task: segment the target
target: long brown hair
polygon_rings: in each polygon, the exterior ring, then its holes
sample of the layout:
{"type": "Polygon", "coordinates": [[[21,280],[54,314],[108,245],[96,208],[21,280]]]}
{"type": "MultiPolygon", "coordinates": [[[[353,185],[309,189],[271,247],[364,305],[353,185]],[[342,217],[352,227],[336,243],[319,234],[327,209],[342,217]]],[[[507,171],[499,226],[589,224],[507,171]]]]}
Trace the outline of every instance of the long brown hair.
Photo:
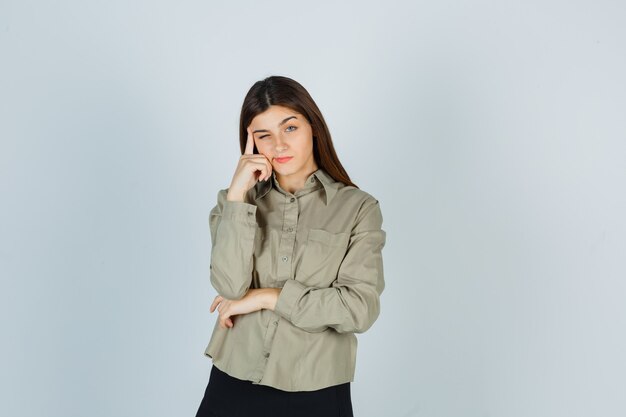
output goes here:
{"type": "Polygon", "coordinates": [[[247,128],[256,115],[264,112],[272,105],[278,105],[286,107],[305,116],[312,128],[313,140],[313,149],[314,159],[318,167],[324,169],[334,180],[359,188],[350,180],[349,176],[340,162],[334,148],[329,130],[320,110],[308,92],[301,84],[290,78],[282,76],[270,76],[262,80],[256,82],[247,93],[242,106],[240,118],[240,143],[241,153],[244,154],[247,137],[247,128]]]}

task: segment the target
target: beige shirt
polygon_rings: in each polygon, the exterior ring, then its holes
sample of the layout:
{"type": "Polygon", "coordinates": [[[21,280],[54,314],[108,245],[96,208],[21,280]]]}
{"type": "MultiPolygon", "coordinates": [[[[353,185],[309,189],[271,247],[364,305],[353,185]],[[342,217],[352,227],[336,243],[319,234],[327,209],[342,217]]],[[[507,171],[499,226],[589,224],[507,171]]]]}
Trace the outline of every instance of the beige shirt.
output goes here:
{"type": "Polygon", "coordinates": [[[384,288],[382,250],[386,240],[386,233],[382,228],[382,216],[378,200],[366,192],[336,181],[321,168],[308,177],[304,187],[293,194],[281,189],[274,172],[271,179],[255,184],[246,195],[245,202],[226,201],[227,189],[219,190],[216,205],[210,212],[209,221],[212,244],[210,267],[210,281],[217,293],[230,300],[242,298],[249,288],[282,287],[274,311],[265,309],[233,317],[233,328],[222,329],[217,319],[212,335],[204,354],[212,359],[214,365],[231,376],[288,391],[310,391],[354,380],[357,344],[355,333],[362,333],[370,328],[380,314],[379,297],[384,288]]]}

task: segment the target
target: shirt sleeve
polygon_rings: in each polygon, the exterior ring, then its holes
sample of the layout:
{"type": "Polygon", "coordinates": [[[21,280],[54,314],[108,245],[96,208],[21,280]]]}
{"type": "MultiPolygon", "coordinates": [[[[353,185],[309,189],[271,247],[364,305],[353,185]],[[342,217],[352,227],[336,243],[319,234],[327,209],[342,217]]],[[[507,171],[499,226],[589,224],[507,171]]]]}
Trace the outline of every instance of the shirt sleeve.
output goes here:
{"type": "Polygon", "coordinates": [[[382,228],[382,216],[379,203],[376,199],[375,202],[361,209],[352,231],[347,252],[338,270],[337,277],[329,288],[308,287],[293,278],[286,281],[278,297],[274,310],[279,315],[288,320],[294,325],[308,332],[321,332],[330,327],[341,333],[351,332],[362,333],[371,327],[380,313],[380,296],[385,286],[383,270],[382,251],[386,241],[386,233],[382,228]]]}
{"type": "Polygon", "coordinates": [[[226,201],[227,189],[218,191],[217,204],[210,212],[209,222],[212,244],[210,266],[210,283],[220,295],[231,300],[241,299],[247,292],[252,282],[254,239],[257,227],[256,218],[257,205],[241,202],[226,201]]]}

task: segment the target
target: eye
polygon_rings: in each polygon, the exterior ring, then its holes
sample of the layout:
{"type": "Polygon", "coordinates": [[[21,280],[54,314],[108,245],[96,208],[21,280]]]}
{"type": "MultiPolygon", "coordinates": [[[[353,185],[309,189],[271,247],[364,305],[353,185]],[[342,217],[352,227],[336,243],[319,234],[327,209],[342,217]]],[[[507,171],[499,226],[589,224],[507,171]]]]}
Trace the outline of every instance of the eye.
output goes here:
{"type": "MultiPolygon", "coordinates": [[[[287,131],[291,132],[297,129],[297,127],[293,125],[291,125],[286,128],[287,131]],[[287,130],[290,129],[293,128],[293,130],[287,130]]],[[[265,134],[267,135],[259,136],[258,139],[263,139],[271,135],[265,134]]]]}

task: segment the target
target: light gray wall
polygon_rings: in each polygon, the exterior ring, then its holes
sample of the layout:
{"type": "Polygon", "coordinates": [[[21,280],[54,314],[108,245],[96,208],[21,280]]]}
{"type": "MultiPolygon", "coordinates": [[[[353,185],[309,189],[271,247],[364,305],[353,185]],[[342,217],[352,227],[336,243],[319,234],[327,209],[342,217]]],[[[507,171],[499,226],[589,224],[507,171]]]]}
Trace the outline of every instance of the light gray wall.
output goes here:
{"type": "Polygon", "coordinates": [[[219,188],[228,186],[238,158],[237,123],[243,96],[254,81],[273,74],[292,76],[308,89],[326,116],[339,155],[356,184],[379,199],[389,240],[384,251],[386,286],[379,321],[359,339],[357,371],[352,393],[356,416],[494,416],[625,416],[626,333],[626,161],[626,34],[623,1],[340,2],[49,1],[0,1],[0,273],[1,277],[0,412],[3,416],[194,416],[208,380],[210,360],[202,355],[215,319],[208,306],[215,295],[208,278],[210,239],[207,218],[219,188]]]}

